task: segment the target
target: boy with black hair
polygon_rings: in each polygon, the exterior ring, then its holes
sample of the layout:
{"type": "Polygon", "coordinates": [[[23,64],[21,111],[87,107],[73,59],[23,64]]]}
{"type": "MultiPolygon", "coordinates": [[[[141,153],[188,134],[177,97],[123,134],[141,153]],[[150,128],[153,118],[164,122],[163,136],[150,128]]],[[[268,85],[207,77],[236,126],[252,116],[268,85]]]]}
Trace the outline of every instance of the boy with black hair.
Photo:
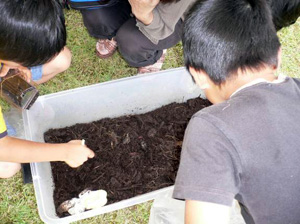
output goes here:
{"type": "MultiPolygon", "coordinates": [[[[65,48],[66,42],[66,32],[62,7],[56,0],[0,0],[0,61],[2,65],[1,76],[5,76],[10,68],[18,69],[26,73],[28,80],[32,78],[38,83],[43,83],[69,67],[71,56],[69,50],[65,48]]],[[[47,144],[28,141],[7,136],[6,126],[0,108],[0,162],[0,178],[7,178],[13,176],[20,168],[20,163],[51,161],[64,161],[73,168],[81,165],[89,158],[94,157],[94,153],[78,140],[63,144],[47,144]]]]}
{"type": "Polygon", "coordinates": [[[1,14],[0,21],[0,58],[1,66],[0,77],[5,76],[10,68],[16,68],[27,75],[27,81],[33,79],[37,84],[44,83],[59,73],[63,72],[70,66],[71,60],[71,52],[65,47],[66,43],[66,32],[63,12],[58,1],[46,0],[35,1],[31,0],[27,1],[23,0],[0,0],[0,10],[1,14]]]}
{"type": "Polygon", "coordinates": [[[186,131],[183,146],[180,165],[173,194],[175,198],[186,200],[186,223],[217,224],[228,223],[230,212],[230,208],[235,198],[241,206],[243,216],[247,224],[281,224],[285,223],[294,224],[299,223],[300,217],[299,209],[300,201],[300,137],[300,80],[292,78],[275,75],[280,63],[280,43],[272,19],[270,8],[264,0],[203,0],[197,2],[185,21],[183,40],[185,63],[195,81],[204,91],[207,97],[214,105],[204,109],[195,114],[191,120],[186,131]]]}

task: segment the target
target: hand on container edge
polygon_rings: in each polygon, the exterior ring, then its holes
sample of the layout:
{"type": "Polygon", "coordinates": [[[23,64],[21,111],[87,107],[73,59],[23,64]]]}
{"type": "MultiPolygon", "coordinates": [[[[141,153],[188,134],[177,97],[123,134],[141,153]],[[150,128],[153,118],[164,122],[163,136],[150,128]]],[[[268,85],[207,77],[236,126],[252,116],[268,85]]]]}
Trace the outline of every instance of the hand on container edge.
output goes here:
{"type": "Polygon", "coordinates": [[[30,70],[31,69],[29,69],[25,67],[19,67],[18,70],[19,70],[21,74],[20,73],[21,77],[23,77],[29,84],[32,78],[32,74],[30,70]]]}
{"type": "Polygon", "coordinates": [[[0,73],[0,77],[5,77],[8,73],[10,69],[15,69],[19,70],[20,74],[20,76],[26,80],[28,82],[30,82],[32,77],[32,73],[31,73],[30,69],[26,68],[28,67],[19,66],[17,67],[13,66],[9,66],[5,64],[1,64],[0,73]]]}
{"type": "Polygon", "coordinates": [[[5,77],[10,69],[11,68],[5,65],[1,65],[0,70],[0,77],[5,77]]]}
{"type": "Polygon", "coordinates": [[[67,148],[66,149],[67,152],[65,162],[71,167],[75,168],[80,166],[90,158],[93,158],[95,155],[95,153],[85,145],[82,145],[82,141],[80,140],[73,140],[65,144],[67,148]]]}

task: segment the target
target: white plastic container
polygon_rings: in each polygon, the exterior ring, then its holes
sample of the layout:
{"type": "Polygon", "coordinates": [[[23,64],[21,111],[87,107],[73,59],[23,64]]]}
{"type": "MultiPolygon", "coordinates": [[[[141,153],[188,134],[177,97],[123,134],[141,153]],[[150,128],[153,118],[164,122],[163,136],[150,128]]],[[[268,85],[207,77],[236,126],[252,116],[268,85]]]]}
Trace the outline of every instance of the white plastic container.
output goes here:
{"type": "MultiPolygon", "coordinates": [[[[164,105],[174,102],[185,102],[186,100],[200,96],[204,98],[203,92],[194,84],[191,77],[184,67],[145,75],[140,75],[136,76],[65,91],[60,92],[39,97],[30,110],[23,112],[23,119],[26,139],[40,142],[44,142],[43,136],[44,132],[51,128],[59,128],[73,125],[77,123],[86,123],[108,117],[116,117],[129,114],[139,114],[151,111],[164,105]]],[[[60,218],[56,214],[56,210],[54,205],[53,196],[54,186],[52,178],[52,174],[49,161],[44,163],[31,163],[31,168],[35,192],[39,213],[42,220],[46,223],[68,223],[110,212],[151,200],[173,188],[169,187],[131,198],[123,201],[105,206],[99,209],[88,211],[78,215],[60,218]]]]}

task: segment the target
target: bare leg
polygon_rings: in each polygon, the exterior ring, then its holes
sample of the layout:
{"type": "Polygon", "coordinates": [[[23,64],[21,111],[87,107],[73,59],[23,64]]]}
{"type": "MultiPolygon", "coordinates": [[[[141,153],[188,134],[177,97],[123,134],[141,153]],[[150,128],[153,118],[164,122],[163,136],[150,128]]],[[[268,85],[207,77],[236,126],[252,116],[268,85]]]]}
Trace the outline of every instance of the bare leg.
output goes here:
{"type": "Polygon", "coordinates": [[[43,65],[43,74],[41,79],[35,82],[38,84],[44,83],[45,82],[51,79],[58,74],[66,70],[70,67],[71,61],[72,56],[70,51],[67,47],[63,47],[65,48],[53,59],[49,62],[43,65]]]}
{"type": "Polygon", "coordinates": [[[4,162],[0,162],[0,178],[9,178],[13,176],[17,173],[18,173],[21,168],[21,165],[18,163],[4,162]]]}

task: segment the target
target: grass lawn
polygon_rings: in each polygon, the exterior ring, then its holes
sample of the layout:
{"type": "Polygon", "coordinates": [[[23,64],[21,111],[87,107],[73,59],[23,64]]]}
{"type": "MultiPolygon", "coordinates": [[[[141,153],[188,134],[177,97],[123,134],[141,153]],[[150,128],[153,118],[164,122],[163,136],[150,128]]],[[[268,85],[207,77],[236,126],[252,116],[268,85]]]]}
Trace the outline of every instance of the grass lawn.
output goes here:
{"type": "MultiPolygon", "coordinates": [[[[70,69],[47,83],[39,86],[40,94],[47,94],[78,87],[134,75],[136,74],[136,69],[128,66],[118,53],[111,58],[104,61],[95,56],[95,39],[91,38],[84,27],[79,12],[73,11],[66,11],[66,21],[68,33],[68,46],[71,50],[73,54],[73,60],[70,69]]],[[[1,224],[17,223],[35,224],[42,223],[38,216],[33,187],[32,185],[23,185],[21,176],[20,174],[15,177],[7,180],[0,180],[0,219],[1,224]]],[[[280,72],[289,76],[300,77],[299,67],[300,65],[300,20],[295,24],[279,32],[282,45],[282,66],[280,72]]],[[[84,224],[117,224],[119,223],[142,224],[148,223],[148,221],[151,205],[151,201],[143,204],[114,212],[82,221],[76,222],[84,224]]],[[[181,42],[168,51],[165,63],[163,69],[173,68],[183,66],[182,51],[181,42]]],[[[3,108],[8,108],[7,104],[2,101],[0,103],[3,108]]]]}

